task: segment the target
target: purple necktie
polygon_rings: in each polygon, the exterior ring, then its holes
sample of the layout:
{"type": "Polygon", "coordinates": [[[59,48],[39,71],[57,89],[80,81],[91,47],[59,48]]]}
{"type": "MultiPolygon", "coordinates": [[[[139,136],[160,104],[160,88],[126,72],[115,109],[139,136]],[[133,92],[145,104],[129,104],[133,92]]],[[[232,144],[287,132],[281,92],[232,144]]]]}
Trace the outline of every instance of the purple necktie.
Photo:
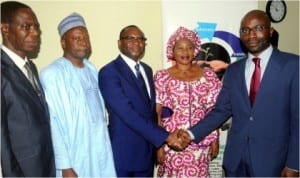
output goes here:
{"type": "Polygon", "coordinates": [[[255,67],[252,77],[250,87],[250,92],[249,97],[251,106],[253,106],[255,99],[257,93],[260,85],[260,78],[261,74],[260,63],[260,58],[253,58],[253,62],[255,63],[255,67]]]}

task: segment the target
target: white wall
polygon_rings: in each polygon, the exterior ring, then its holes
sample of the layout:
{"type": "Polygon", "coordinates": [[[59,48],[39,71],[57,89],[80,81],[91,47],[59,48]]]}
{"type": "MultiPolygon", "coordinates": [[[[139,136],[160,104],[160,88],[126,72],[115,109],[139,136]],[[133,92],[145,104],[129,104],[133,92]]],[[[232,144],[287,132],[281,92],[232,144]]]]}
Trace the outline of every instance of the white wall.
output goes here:
{"type": "MultiPolygon", "coordinates": [[[[69,0],[62,1],[46,0],[21,0],[25,3],[32,7],[36,13],[41,24],[42,34],[42,41],[41,50],[38,57],[35,61],[38,67],[42,68],[50,63],[62,54],[57,31],[57,26],[61,19],[72,12],[76,11],[82,14],[86,21],[90,33],[93,50],[91,61],[99,68],[106,64],[118,54],[117,41],[119,33],[122,27],[131,24],[135,24],[141,27],[148,39],[144,61],[151,65],[155,71],[163,67],[162,59],[165,59],[164,50],[163,46],[166,40],[162,38],[163,31],[162,28],[162,16],[161,14],[162,8],[161,4],[162,0],[80,0],[73,1],[69,0]]],[[[286,1],[288,8],[288,12],[284,21],[278,24],[271,24],[280,32],[279,48],[291,52],[299,54],[299,1],[286,1]]],[[[232,17],[241,18],[239,15],[235,16],[236,3],[244,2],[246,4],[241,8],[246,8],[251,0],[247,1],[243,0],[236,1],[212,0],[170,0],[168,1],[185,3],[192,2],[200,2],[201,6],[199,9],[205,9],[208,16],[199,16],[197,20],[206,21],[210,21],[220,16],[218,12],[224,8],[220,5],[214,6],[209,5],[212,3],[226,4],[228,15],[224,16],[224,21],[231,21],[232,17]]],[[[182,19],[181,16],[190,9],[178,10],[177,16],[170,18],[182,19]]],[[[262,1],[256,1],[259,9],[265,10],[266,0],[262,1]]],[[[175,26],[169,26],[171,32],[175,30],[175,26]]],[[[185,24],[189,27],[192,27],[191,24],[185,24]]],[[[238,30],[233,27],[232,30],[238,30]]]]}
{"type": "MultiPolygon", "coordinates": [[[[287,13],[285,18],[282,22],[278,23],[272,23],[272,25],[279,33],[279,43],[278,48],[281,50],[286,51],[300,55],[299,42],[299,9],[300,5],[299,0],[285,0],[287,7],[287,13]]],[[[258,1],[258,8],[265,11],[266,7],[267,1],[258,1]]]]}
{"type": "Polygon", "coordinates": [[[132,0],[128,1],[120,0],[94,0],[60,1],[40,0],[38,1],[21,1],[32,7],[36,14],[41,25],[42,33],[42,42],[40,52],[35,62],[40,69],[52,62],[55,59],[62,55],[62,50],[59,41],[59,36],[57,30],[58,23],[65,17],[75,11],[81,14],[85,19],[89,31],[93,51],[90,60],[95,64],[98,69],[116,57],[119,53],[117,42],[120,30],[124,27],[128,25],[134,24],[140,27],[144,32],[148,39],[146,49],[146,53],[144,57],[144,61],[150,64],[155,69],[161,68],[161,38],[161,16],[160,1],[148,1],[132,0]]]}

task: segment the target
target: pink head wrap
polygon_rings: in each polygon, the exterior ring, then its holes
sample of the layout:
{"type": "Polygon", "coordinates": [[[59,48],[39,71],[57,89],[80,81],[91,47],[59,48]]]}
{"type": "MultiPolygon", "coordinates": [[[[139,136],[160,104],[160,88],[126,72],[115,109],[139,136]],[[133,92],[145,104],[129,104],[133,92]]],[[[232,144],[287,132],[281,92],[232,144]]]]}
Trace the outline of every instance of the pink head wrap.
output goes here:
{"type": "Polygon", "coordinates": [[[178,40],[185,38],[191,41],[194,45],[195,49],[194,53],[194,57],[199,53],[200,49],[200,39],[197,33],[184,27],[179,27],[171,36],[168,41],[167,46],[167,51],[166,49],[167,57],[170,60],[174,60],[174,56],[173,51],[175,45],[178,40]]]}

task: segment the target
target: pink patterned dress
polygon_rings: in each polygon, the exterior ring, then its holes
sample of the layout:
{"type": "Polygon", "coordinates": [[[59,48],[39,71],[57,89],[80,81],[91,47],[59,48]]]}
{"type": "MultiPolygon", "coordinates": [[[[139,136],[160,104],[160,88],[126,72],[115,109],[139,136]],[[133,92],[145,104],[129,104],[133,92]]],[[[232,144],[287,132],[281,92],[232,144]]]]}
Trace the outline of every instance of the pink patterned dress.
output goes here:
{"type": "MultiPolygon", "coordinates": [[[[178,128],[182,128],[187,129],[196,124],[199,120],[203,119],[208,112],[213,108],[217,97],[221,88],[221,82],[210,68],[205,68],[202,76],[200,79],[192,81],[182,81],[172,78],[166,69],[157,72],[154,77],[156,93],[157,93],[156,102],[168,107],[172,109],[174,113],[172,116],[162,119],[163,126],[167,131],[171,132],[178,128]]],[[[183,152],[177,152],[171,149],[166,145],[164,145],[164,150],[166,153],[166,159],[164,163],[158,167],[158,177],[209,177],[208,167],[210,160],[208,153],[211,143],[218,138],[217,132],[213,131],[210,135],[207,136],[199,143],[192,142],[183,152]]]]}

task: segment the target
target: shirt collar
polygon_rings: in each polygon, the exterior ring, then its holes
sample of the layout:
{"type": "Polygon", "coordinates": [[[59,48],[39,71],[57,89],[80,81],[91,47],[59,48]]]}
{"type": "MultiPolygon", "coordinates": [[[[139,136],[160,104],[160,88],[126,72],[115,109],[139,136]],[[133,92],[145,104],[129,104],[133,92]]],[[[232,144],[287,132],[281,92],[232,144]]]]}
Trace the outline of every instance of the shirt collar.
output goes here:
{"type": "Polygon", "coordinates": [[[273,49],[272,45],[268,45],[270,46],[258,55],[260,56],[255,56],[250,53],[248,53],[248,59],[251,60],[253,59],[251,58],[257,57],[261,59],[262,60],[268,60],[270,57],[272,53],[273,49]]]}
{"type": "Polygon", "coordinates": [[[261,66],[266,66],[271,56],[273,49],[272,45],[269,46],[269,47],[259,54],[259,56],[255,56],[250,53],[248,53],[248,58],[247,63],[250,64],[250,63],[252,64],[253,63],[252,59],[256,57],[260,58],[261,59],[260,62],[261,66]]]}
{"type": "Polygon", "coordinates": [[[24,67],[25,64],[28,60],[26,56],[25,59],[22,58],[15,53],[11,50],[3,45],[1,47],[2,49],[12,60],[20,69],[24,67]]]}
{"type": "Polygon", "coordinates": [[[140,60],[139,60],[136,62],[132,59],[126,56],[122,53],[120,53],[121,56],[125,62],[129,65],[131,69],[135,69],[134,68],[137,63],[140,64],[140,60]]]}

